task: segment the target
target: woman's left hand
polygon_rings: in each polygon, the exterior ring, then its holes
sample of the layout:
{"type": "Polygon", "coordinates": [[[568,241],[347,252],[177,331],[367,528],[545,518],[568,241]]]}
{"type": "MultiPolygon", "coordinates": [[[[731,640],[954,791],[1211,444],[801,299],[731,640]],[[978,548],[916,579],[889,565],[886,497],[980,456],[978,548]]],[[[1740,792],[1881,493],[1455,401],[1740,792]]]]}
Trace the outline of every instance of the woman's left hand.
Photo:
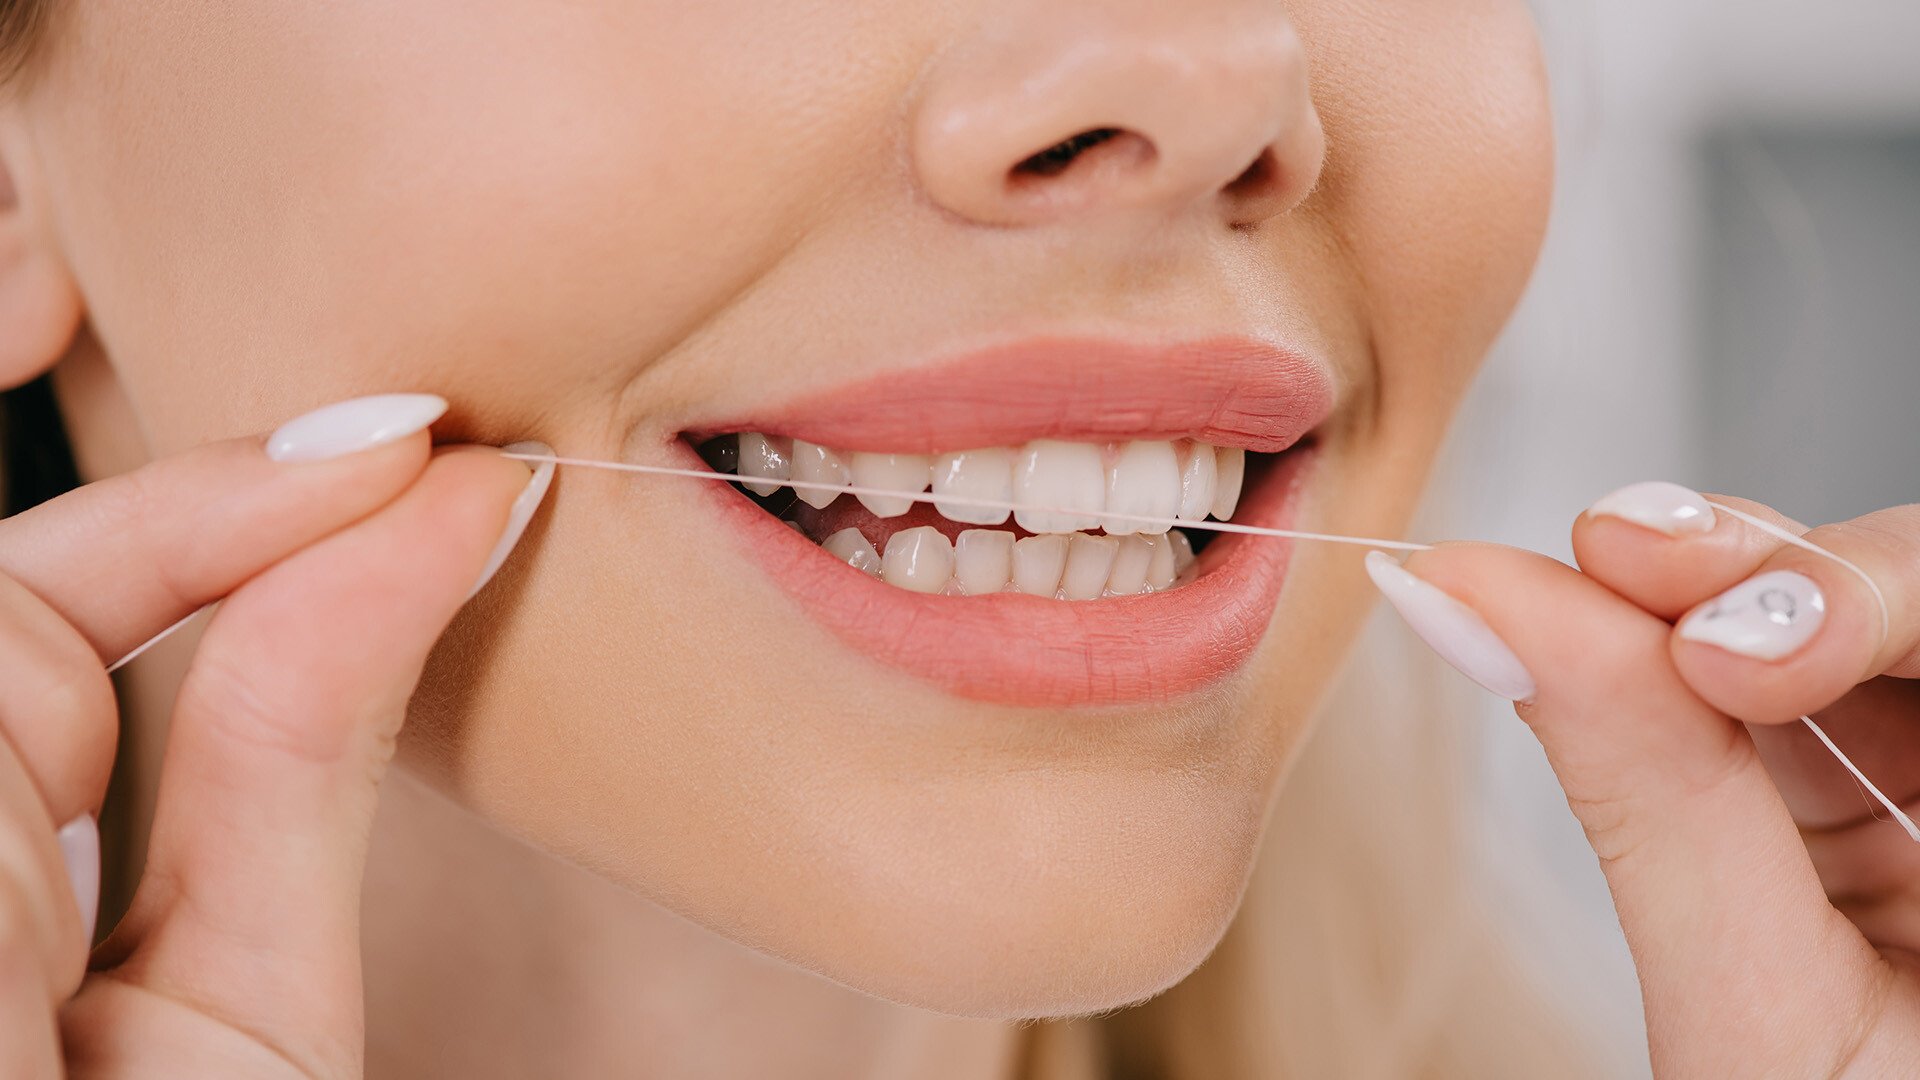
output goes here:
{"type": "Polygon", "coordinates": [[[1757,504],[1716,498],[1778,525],[1859,567],[1874,584],[1830,559],[1784,542],[1671,485],[1636,485],[1600,502],[1574,525],[1578,571],[1543,556],[1489,545],[1450,544],[1408,560],[1404,573],[1376,555],[1369,566],[1393,603],[1440,653],[1489,688],[1520,701],[1515,709],[1536,733],[1602,865],[1641,978],[1654,1069],[1660,1076],[1920,1076],[1920,845],[1883,816],[1798,717],[1812,714],[1864,772],[1901,805],[1920,795],[1920,506],[1900,507],[1810,531],[1757,504]]]}

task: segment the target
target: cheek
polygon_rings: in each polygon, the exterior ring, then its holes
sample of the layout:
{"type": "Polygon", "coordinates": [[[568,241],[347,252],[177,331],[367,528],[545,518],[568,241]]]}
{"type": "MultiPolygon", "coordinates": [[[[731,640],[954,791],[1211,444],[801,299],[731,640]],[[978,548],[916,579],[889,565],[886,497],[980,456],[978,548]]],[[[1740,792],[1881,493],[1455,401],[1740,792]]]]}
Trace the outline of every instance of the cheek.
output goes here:
{"type": "Polygon", "coordinates": [[[873,60],[821,72],[809,57],[899,55],[867,46],[858,4],[800,16],[723,2],[681,19],[664,4],[333,3],[215,14],[182,0],[80,7],[47,94],[61,109],[46,126],[54,184],[66,194],[60,225],[99,333],[161,447],[265,425],[318,400],[375,389],[432,388],[451,395],[481,426],[554,413],[618,387],[774,263],[811,209],[869,161],[848,161],[906,77],[873,60]],[[784,182],[766,182],[775,160],[784,182]]]}
{"type": "Polygon", "coordinates": [[[1519,297],[1540,247],[1551,197],[1554,147],[1546,86],[1535,28],[1524,6],[1511,0],[1445,0],[1436,3],[1382,4],[1376,0],[1303,3],[1299,16],[1313,55],[1318,100],[1329,130],[1330,150],[1320,211],[1332,219],[1359,266],[1383,387],[1383,409],[1397,409],[1412,426],[1438,430],[1519,297]]]}

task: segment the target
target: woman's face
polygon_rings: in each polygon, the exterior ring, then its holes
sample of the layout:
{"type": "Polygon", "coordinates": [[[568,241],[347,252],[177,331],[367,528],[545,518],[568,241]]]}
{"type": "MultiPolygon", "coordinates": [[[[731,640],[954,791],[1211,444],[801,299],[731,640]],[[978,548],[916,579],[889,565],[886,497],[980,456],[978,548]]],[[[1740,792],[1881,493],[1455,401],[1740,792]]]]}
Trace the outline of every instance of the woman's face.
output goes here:
{"type": "MultiPolygon", "coordinates": [[[[1549,128],[1530,21],[1520,0],[956,0],[474,2],[441,0],[209,5],[200,0],[67,0],[44,42],[43,71],[0,131],[23,214],[72,280],[154,454],[266,427],[320,403],[369,392],[429,389],[455,402],[444,437],[498,443],[538,438],[567,456],[697,465],[689,444],[741,430],[801,440],[802,468],[924,483],[960,450],[965,489],[1165,509],[1253,449],[1236,520],[1378,536],[1400,528],[1458,397],[1520,289],[1538,244],[1549,188],[1549,128]]],[[[1239,537],[1208,545],[1175,587],[1131,597],[955,596],[960,580],[1006,581],[1005,540],[969,538],[949,583],[945,539],[978,527],[1021,536],[1012,566],[1033,593],[1050,593],[1066,549],[1064,591],[1132,590],[1128,559],[1163,585],[1172,540],[1023,542],[1073,520],[958,525],[928,510],[879,517],[844,495],[823,513],[756,504],[720,483],[562,469],[540,523],[430,664],[402,749],[408,764],[490,819],[721,932],[882,996],[950,1011],[1006,1016],[1104,1009],[1167,987],[1209,951],[1235,909],[1271,796],[1369,599],[1355,550],[1239,537]],[[893,555],[880,579],[833,557],[818,541],[845,527],[893,555]]]]}

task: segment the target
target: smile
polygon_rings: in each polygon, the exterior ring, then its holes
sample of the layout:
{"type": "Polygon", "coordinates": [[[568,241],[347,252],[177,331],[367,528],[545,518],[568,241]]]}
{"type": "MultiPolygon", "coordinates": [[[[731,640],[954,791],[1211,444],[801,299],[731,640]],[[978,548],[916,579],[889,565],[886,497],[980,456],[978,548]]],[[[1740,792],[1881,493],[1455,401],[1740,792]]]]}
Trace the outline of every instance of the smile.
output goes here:
{"type": "Polygon", "coordinates": [[[1195,540],[1167,521],[1230,520],[1241,496],[1247,452],[1190,441],[1147,440],[1100,444],[1039,439],[1020,447],[983,448],[937,455],[838,451],[796,439],[749,433],[715,439],[700,449],[714,469],[737,475],[762,506],[839,560],[897,587],[928,594],[975,596],[1006,592],[1079,601],[1162,591],[1184,583],[1197,561],[1195,540]],[[871,488],[935,496],[931,507],[908,498],[868,493],[871,488]],[[1107,514],[1135,515],[1142,521],[1102,519],[1107,514]],[[780,485],[790,479],[812,486],[790,489],[780,485]],[[860,494],[842,494],[833,487],[859,487],[860,494]]]}
{"type": "Polygon", "coordinates": [[[1289,528],[1316,453],[1310,432],[1332,409],[1330,381],[1317,363],[1273,346],[1232,339],[1164,348],[1076,340],[1032,342],[878,378],[759,417],[687,432],[681,445],[740,482],[709,492],[753,558],[812,617],[860,652],[963,697],[1035,707],[1159,701],[1197,689],[1240,668],[1259,642],[1276,606],[1292,544],[1282,540],[1182,530],[1179,522],[1208,519],[1289,528]],[[880,491],[930,493],[924,502],[889,496],[880,491]]]}

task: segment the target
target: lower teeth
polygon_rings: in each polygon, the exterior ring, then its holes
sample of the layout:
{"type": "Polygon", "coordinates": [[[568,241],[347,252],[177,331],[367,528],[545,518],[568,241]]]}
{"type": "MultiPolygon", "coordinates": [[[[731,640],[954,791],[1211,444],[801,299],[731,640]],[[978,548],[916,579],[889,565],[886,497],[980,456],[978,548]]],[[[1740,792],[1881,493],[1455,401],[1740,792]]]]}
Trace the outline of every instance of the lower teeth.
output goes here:
{"type": "Polygon", "coordinates": [[[861,571],[897,587],[928,594],[967,596],[1012,592],[1070,600],[1088,600],[1165,591],[1190,581],[1196,560],[1189,538],[1177,529],[1163,535],[1104,536],[1086,533],[1048,534],[1020,537],[1006,530],[972,529],[962,531],[954,541],[930,525],[893,532],[881,553],[857,528],[844,528],[827,537],[820,545],[827,553],[861,571]]]}

